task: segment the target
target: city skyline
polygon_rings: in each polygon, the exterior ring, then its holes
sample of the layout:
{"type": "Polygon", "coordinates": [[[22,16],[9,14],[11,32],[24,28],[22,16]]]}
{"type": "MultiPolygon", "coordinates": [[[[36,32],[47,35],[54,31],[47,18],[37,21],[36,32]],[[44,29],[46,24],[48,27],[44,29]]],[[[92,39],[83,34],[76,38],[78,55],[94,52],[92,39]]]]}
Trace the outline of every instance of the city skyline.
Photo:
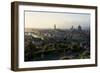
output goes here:
{"type": "Polygon", "coordinates": [[[25,12],[25,28],[31,28],[36,29],[34,28],[38,29],[36,28],[41,29],[53,29],[54,25],[56,25],[56,28],[61,29],[68,29],[72,27],[72,25],[75,29],[80,25],[83,29],[87,29],[90,28],[90,14],[75,13],[63,13],[49,12],[27,12],[29,11],[25,12]]]}

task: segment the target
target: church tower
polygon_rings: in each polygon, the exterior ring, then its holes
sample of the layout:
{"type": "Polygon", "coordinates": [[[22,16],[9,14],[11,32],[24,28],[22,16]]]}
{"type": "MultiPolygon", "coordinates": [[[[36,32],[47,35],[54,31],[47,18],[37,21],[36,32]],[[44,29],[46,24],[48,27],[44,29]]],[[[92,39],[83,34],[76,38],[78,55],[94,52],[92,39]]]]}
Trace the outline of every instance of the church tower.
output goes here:
{"type": "Polygon", "coordinates": [[[56,30],[56,25],[54,23],[54,30],[56,30]]]}

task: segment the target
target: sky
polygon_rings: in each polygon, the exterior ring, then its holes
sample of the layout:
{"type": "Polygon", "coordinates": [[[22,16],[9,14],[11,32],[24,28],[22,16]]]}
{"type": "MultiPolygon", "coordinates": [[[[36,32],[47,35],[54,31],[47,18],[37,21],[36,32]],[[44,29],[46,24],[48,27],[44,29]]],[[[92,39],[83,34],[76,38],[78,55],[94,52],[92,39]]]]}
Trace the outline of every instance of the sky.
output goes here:
{"type": "Polygon", "coordinates": [[[60,12],[61,13],[55,12],[41,12],[29,11],[25,11],[25,28],[32,28],[47,29],[53,29],[55,24],[56,26],[56,28],[61,29],[69,29],[73,26],[75,28],[76,28],[80,25],[83,29],[86,29],[90,27],[90,14],[82,13],[72,13],[68,12],[70,13],[65,12],[67,13],[63,12],[62,13],[60,12]]]}

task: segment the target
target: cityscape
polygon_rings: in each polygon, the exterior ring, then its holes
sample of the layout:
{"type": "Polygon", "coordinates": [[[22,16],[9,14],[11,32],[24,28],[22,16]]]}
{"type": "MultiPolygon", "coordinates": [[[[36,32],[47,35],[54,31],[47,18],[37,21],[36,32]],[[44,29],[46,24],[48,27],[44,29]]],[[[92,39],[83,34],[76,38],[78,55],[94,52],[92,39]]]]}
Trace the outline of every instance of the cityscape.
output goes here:
{"type": "Polygon", "coordinates": [[[25,44],[25,50],[24,61],[38,61],[57,60],[61,60],[78,59],[86,59],[90,58],[90,29],[83,29],[81,25],[78,25],[75,29],[74,26],[72,26],[68,29],[63,29],[57,28],[57,24],[53,24],[53,29],[48,29],[47,27],[47,29],[31,28],[25,28],[24,41],[25,41],[24,46],[25,44]]]}

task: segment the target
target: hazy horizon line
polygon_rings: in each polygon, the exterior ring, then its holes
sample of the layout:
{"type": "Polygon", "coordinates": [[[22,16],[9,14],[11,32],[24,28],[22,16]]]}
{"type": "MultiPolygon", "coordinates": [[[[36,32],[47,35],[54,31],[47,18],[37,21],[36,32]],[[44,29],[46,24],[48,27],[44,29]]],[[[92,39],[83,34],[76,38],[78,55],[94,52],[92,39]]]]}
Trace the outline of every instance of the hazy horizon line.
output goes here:
{"type": "MultiPolygon", "coordinates": [[[[27,29],[55,29],[53,28],[24,28],[27,29]]],[[[55,28],[58,29],[72,29],[70,28],[55,28]]],[[[88,28],[81,28],[84,29],[90,29],[90,27],[86,27],[88,28]]],[[[74,29],[78,29],[78,27],[76,28],[72,28],[74,29]]]]}

